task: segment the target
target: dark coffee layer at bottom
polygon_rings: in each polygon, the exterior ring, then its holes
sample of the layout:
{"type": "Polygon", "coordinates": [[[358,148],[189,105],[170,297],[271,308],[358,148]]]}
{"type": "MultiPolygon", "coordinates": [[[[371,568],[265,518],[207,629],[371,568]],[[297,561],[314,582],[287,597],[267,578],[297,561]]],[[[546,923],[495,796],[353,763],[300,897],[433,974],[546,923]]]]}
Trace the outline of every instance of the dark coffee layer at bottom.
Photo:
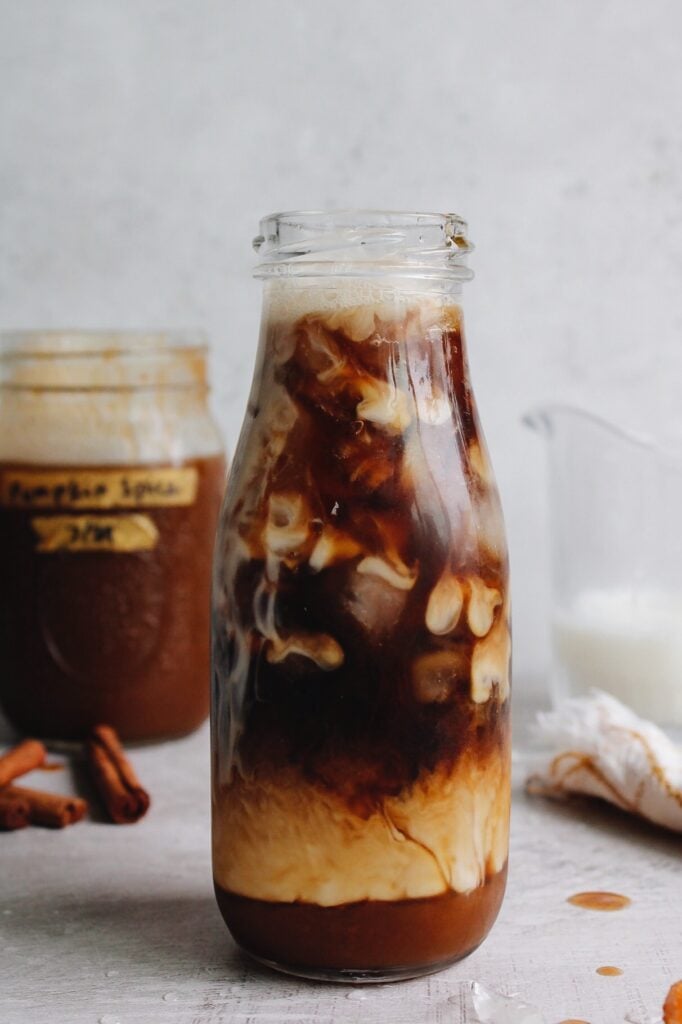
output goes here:
{"type": "Polygon", "coordinates": [[[435,897],[394,901],[364,901],[330,908],[300,903],[278,903],[252,899],[230,893],[215,884],[216,897],[224,919],[236,942],[248,953],[294,973],[311,974],[322,971],[380,971],[407,976],[442,967],[469,954],[483,941],[495,920],[502,901],[506,880],[506,868],[487,879],[486,884],[465,895],[451,891],[435,897]]]}

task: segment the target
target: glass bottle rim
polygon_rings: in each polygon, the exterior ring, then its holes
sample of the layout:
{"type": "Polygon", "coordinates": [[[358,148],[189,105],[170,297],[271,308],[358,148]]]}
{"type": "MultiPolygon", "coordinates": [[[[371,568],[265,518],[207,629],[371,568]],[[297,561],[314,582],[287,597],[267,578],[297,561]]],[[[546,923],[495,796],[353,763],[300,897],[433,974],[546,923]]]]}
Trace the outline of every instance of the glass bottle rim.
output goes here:
{"type": "Polygon", "coordinates": [[[468,280],[473,276],[465,261],[473,246],[467,236],[467,224],[458,214],[368,209],[341,209],[337,210],[307,210],[280,212],[268,215],[260,221],[260,232],[252,242],[260,258],[255,270],[255,277],[331,275],[335,276],[404,275],[428,278],[468,280]]]}

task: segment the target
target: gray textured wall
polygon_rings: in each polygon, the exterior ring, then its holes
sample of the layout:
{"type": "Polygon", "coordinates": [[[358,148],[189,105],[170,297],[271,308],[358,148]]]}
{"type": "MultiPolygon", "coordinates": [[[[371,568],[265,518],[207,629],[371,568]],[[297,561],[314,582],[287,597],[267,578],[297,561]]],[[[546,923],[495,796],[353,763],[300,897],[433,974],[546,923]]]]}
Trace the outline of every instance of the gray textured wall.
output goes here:
{"type": "Polygon", "coordinates": [[[0,326],[203,325],[214,339],[215,407],[233,448],[251,374],[260,290],[250,279],[251,243],[260,214],[282,208],[367,205],[394,208],[456,209],[470,220],[477,280],[467,288],[468,329],[474,381],[506,508],[515,574],[516,679],[521,686],[539,686],[545,662],[546,581],[544,479],[540,443],[518,424],[522,411],[547,397],[576,400],[638,426],[653,412],[667,429],[675,422],[682,375],[679,340],[682,317],[682,6],[674,0],[581,0],[550,4],[537,0],[428,0],[421,4],[399,0],[243,0],[0,0],[0,326]]]}

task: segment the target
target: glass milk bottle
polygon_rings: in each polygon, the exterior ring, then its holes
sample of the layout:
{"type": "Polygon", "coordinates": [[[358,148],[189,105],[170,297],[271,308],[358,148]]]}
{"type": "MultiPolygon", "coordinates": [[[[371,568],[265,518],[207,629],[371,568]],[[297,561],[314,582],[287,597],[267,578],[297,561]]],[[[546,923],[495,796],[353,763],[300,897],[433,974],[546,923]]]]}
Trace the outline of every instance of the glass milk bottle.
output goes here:
{"type": "Polygon", "coordinates": [[[214,877],[219,907],[237,943],[262,962],[297,975],[344,981],[390,980],[432,972],[469,953],[484,939],[497,914],[505,887],[510,791],[509,704],[510,631],[507,556],[499,501],[470,386],[460,296],[467,252],[466,225],[454,215],[355,212],[279,214],[265,219],[255,243],[264,290],[262,329],[252,390],[221,518],[216,551],[213,602],[213,825],[214,877]]]}

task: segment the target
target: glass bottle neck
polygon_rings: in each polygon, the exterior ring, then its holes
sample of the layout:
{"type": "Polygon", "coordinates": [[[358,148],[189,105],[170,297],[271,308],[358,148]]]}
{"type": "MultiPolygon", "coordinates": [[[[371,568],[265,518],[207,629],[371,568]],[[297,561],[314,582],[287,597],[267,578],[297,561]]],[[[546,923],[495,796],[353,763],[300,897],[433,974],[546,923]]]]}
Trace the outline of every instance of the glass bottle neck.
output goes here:
{"type": "Polygon", "coordinates": [[[472,273],[465,263],[472,247],[467,237],[467,225],[458,215],[368,210],[342,210],[338,211],[298,211],[270,215],[260,222],[260,233],[254,240],[254,247],[260,258],[255,271],[257,277],[309,277],[385,279],[389,278],[440,281],[448,280],[461,281],[470,280],[472,273]]]}
{"type": "Polygon", "coordinates": [[[375,317],[380,321],[400,321],[412,311],[419,311],[421,316],[439,318],[448,308],[461,306],[461,283],[453,279],[427,280],[417,277],[338,277],[323,275],[312,277],[276,278],[264,281],[264,318],[290,322],[312,314],[332,315],[337,312],[340,316],[346,311],[355,310],[359,317],[363,311],[368,323],[375,317]]]}

